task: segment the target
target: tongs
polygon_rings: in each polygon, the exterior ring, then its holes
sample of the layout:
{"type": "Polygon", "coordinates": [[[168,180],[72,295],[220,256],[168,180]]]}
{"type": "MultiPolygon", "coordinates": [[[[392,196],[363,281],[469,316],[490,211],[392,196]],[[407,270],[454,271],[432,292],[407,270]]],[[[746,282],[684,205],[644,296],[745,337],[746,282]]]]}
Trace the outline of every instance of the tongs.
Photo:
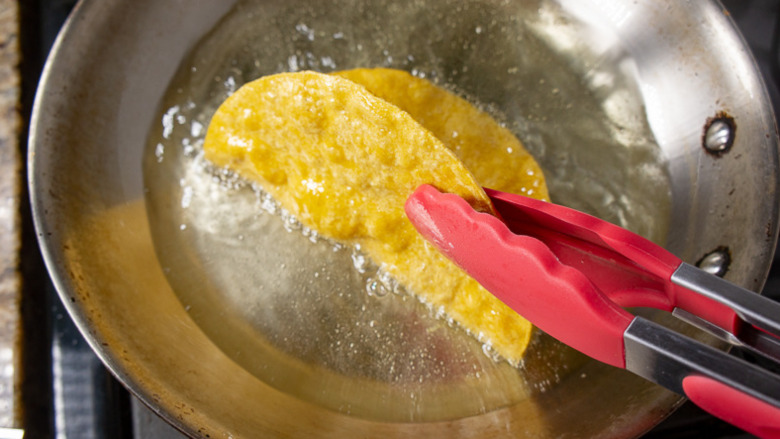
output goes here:
{"type": "Polygon", "coordinates": [[[645,307],[665,310],[735,345],[759,354],[774,363],[780,362],[780,304],[686,263],[663,248],[625,229],[572,209],[522,196],[485,189],[500,217],[477,212],[457,195],[441,193],[430,185],[422,185],[406,201],[406,214],[422,235],[493,294],[544,332],[595,359],[616,367],[624,368],[686,397],[704,410],[759,437],[780,437],[780,377],[767,369],[714,348],[640,316],[633,315],[626,308],[645,307]]]}

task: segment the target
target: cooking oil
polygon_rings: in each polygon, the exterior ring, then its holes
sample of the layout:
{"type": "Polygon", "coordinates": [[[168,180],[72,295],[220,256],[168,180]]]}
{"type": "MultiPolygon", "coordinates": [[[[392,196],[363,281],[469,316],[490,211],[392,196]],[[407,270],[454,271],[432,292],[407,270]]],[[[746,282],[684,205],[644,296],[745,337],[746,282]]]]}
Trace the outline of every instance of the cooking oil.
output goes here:
{"type": "Polygon", "coordinates": [[[435,2],[385,0],[313,2],[291,0],[284,2],[243,1],[194,48],[167,90],[149,138],[144,163],[147,208],[156,250],[168,280],[188,312],[215,344],[247,371],[280,391],[355,416],[391,421],[442,420],[474,415],[521,403],[573,374],[584,359],[542,334],[537,334],[522,365],[504,363],[478,334],[468,334],[440,312],[414,298],[359,251],[324,238],[299,223],[258,188],[225,170],[212,167],[202,156],[202,143],[210,118],[222,101],[241,85],[263,75],[308,69],[323,71],[382,66],[407,70],[461,95],[492,115],[515,133],[543,166],[553,200],[613,221],[660,243],[666,234],[670,190],[664,162],[648,128],[629,60],[619,52],[595,51],[580,41],[588,41],[587,29],[546,1],[447,0],[435,2]]]}

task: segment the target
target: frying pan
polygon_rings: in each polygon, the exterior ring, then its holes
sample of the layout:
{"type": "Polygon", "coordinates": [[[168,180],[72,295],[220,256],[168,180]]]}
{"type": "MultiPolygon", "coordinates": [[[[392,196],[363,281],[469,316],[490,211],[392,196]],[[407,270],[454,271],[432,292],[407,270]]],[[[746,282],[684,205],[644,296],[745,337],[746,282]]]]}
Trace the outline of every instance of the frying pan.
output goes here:
{"type": "MultiPolygon", "coordinates": [[[[680,398],[631,375],[585,359],[538,333],[519,369],[493,358],[490,349],[404,292],[377,294],[376,284],[392,290],[375,266],[283,218],[255,188],[208,168],[198,157],[198,142],[214,106],[235,87],[262,74],[307,68],[324,71],[377,66],[400,68],[425,77],[472,100],[512,129],[544,167],[553,199],[625,226],[663,245],[683,259],[704,266],[745,287],[758,291],[764,282],[776,241],[778,137],[767,93],[746,46],[718,2],[565,0],[467,1],[336,0],[331,2],[105,0],[80,2],[55,44],[36,98],[30,140],[30,183],[36,228],[50,274],[71,316],[105,364],[133,393],[174,426],[194,437],[638,437],[680,405],[680,398]]],[[[669,324],[665,316],[649,314],[655,320],[669,324]]]]}

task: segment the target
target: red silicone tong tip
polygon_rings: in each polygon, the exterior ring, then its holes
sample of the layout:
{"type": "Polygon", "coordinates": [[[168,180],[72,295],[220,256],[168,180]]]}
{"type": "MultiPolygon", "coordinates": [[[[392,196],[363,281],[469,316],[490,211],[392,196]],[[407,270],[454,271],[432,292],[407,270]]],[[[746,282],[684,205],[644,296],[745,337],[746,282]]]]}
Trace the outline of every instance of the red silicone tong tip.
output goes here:
{"type": "Polygon", "coordinates": [[[623,335],[633,316],[615,304],[599,291],[582,272],[561,263],[544,243],[535,238],[513,234],[501,220],[488,214],[476,212],[459,195],[443,194],[431,186],[423,184],[410,196],[405,205],[407,215],[418,231],[448,257],[473,277],[490,292],[542,330],[561,341],[598,360],[621,368],[625,367],[623,335]]]}

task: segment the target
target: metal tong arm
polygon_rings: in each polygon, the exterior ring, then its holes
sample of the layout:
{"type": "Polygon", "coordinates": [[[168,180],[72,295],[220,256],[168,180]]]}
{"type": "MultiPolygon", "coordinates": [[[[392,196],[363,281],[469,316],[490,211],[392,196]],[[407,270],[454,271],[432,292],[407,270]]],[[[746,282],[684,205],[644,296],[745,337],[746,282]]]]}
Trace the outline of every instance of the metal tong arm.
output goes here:
{"type": "Polygon", "coordinates": [[[780,304],[685,263],[682,263],[670,278],[673,283],[729,307],[735,312],[740,321],[732,332],[725,331],[689,312],[676,309],[674,315],[734,345],[742,347],[780,363],[780,314],[780,304]]]}
{"type": "Polygon", "coordinates": [[[766,370],[682,335],[662,326],[637,316],[626,330],[624,335],[626,358],[626,369],[649,380],[688,397],[702,409],[726,421],[760,437],[780,438],[780,377],[766,370]]]}

